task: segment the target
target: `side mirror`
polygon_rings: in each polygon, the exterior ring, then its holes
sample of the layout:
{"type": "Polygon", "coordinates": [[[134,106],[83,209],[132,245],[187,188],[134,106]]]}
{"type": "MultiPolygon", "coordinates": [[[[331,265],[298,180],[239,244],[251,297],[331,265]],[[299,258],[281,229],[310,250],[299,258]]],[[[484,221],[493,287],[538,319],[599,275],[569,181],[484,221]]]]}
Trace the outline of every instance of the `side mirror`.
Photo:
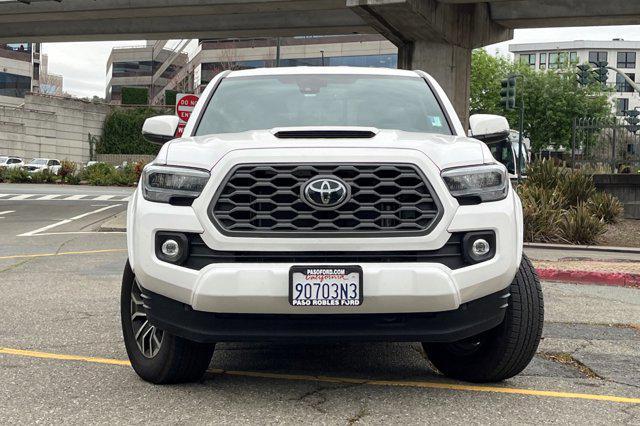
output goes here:
{"type": "Polygon", "coordinates": [[[143,137],[153,144],[161,145],[175,138],[175,136],[180,120],[178,116],[172,115],[167,115],[165,116],[156,116],[147,119],[144,123],[142,131],[143,137]]]}
{"type": "Polygon", "coordinates": [[[485,141],[505,138],[509,135],[510,129],[509,124],[506,118],[498,115],[480,114],[476,114],[471,116],[469,120],[470,126],[469,136],[485,141]]]}

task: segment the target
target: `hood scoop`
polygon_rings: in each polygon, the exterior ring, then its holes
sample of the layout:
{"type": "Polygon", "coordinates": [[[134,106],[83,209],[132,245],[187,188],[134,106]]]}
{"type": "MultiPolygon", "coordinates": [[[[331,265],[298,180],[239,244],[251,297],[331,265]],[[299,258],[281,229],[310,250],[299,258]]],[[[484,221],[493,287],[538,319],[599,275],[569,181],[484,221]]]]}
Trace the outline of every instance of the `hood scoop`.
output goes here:
{"type": "Polygon", "coordinates": [[[280,139],[367,139],[375,137],[379,130],[374,128],[362,127],[322,128],[314,128],[307,127],[303,128],[277,128],[272,130],[273,135],[280,139]]]}

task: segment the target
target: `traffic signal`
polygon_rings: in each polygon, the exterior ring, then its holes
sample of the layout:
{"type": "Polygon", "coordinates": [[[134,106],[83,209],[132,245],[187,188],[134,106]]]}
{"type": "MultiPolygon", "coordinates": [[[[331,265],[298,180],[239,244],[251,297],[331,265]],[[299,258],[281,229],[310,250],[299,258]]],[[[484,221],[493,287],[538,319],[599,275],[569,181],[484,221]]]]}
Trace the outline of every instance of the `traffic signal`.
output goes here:
{"type": "Polygon", "coordinates": [[[577,80],[579,85],[584,86],[590,85],[589,84],[591,80],[591,66],[587,64],[583,65],[578,65],[577,80]]]}
{"type": "Polygon", "coordinates": [[[502,80],[501,83],[502,88],[500,93],[501,97],[501,103],[506,110],[511,110],[515,109],[516,105],[516,77],[510,76],[507,78],[502,80]]]}
{"type": "Polygon", "coordinates": [[[607,70],[608,62],[606,61],[600,61],[596,63],[595,73],[595,77],[594,77],[596,81],[602,83],[603,85],[606,84],[608,77],[608,68],[607,70]]]}
{"type": "Polygon", "coordinates": [[[640,128],[639,124],[640,122],[640,111],[636,110],[630,110],[624,111],[625,117],[625,121],[629,124],[625,126],[630,132],[635,134],[640,128]]]}

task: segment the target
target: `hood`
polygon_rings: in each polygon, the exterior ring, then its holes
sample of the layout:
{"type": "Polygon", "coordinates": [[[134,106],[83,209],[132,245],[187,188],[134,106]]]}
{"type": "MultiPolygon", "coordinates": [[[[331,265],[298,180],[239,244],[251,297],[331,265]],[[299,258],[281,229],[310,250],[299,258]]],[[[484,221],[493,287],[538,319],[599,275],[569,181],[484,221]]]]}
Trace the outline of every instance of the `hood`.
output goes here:
{"type": "Polygon", "coordinates": [[[164,145],[155,161],[159,164],[199,168],[210,170],[229,152],[240,150],[277,149],[303,149],[308,147],[317,148],[322,147],[328,149],[352,148],[373,149],[377,148],[406,149],[418,151],[426,155],[440,169],[494,162],[490,152],[486,145],[478,140],[466,137],[407,132],[392,130],[379,130],[372,138],[333,138],[329,139],[281,138],[274,136],[275,132],[267,130],[257,130],[231,134],[224,134],[176,139],[164,145]]]}

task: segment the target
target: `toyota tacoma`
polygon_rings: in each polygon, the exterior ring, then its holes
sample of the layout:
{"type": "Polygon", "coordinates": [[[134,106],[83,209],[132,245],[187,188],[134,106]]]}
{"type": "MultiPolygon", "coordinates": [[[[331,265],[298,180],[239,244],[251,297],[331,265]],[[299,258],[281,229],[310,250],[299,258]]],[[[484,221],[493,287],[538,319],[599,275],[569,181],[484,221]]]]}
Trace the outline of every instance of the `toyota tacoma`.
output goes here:
{"type": "Polygon", "coordinates": [[[300,67],[228,71],[218,74],[202,94],[180,138],[174,138],[180,121],[175,115],[147,119],[142,130],[147,139],[162,146],[156,159],[144,169],[139,185],[128,206],[127,232],[128,258],[122,281],[121,310],[124,341],[132,366],[142,379],[155,383],[199,381],[209,366],[216,342],[277,341],[298,342],[391,341],[420,342],[430,362],[445,376],[472,382],[496,382],[518,374],[530,363],[540,340],[543,322],[543,298],[536,272],[523,252],[523,221],[521,203],[510,182],[506,168],[495,160],[482,138],[508,137],[507,121],[497,116],[476,116],[467,134],[442,88],[430,75],[420,71],[335,67],[300,67]]]}

